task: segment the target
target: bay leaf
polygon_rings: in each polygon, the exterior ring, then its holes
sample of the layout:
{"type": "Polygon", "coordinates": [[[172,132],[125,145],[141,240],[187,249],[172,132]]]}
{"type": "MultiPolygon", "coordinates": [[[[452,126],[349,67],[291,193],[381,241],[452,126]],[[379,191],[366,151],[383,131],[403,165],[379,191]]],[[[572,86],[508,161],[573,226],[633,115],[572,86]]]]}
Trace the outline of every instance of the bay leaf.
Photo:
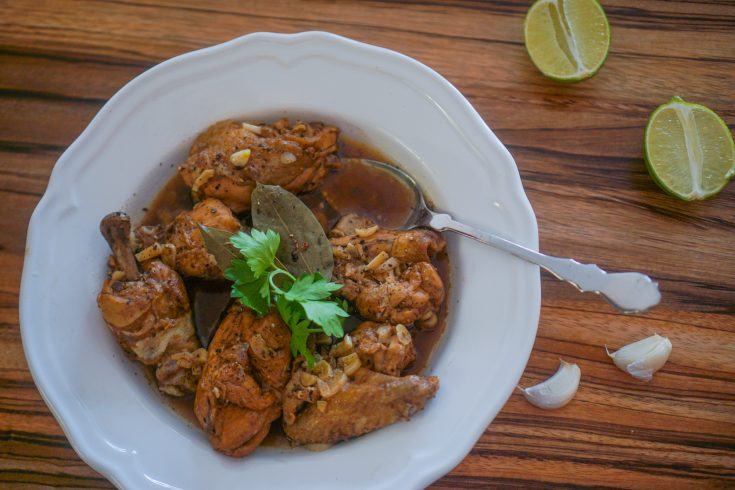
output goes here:
{"type": "Polygon", "coordinates": [[[331,279],[334,264],[331,246],[322,226],[309,208],[297,197],[279,186],[258,184],[252,194],[251,203],[253,226],[262,231],[271,229],[279,233],[281,239],[277,256],[290,272],[297,277],[301,274],[319,272],[327,281],[331,279]]]}
{"type": "Polygon", "coordinates": [[[214,257],[218,266],[223,273],[229,267],[232,260],[236,258],[242,258],[239,252],[230,242],[230,237],[235,234],[228,231],[210,227],[204,225],[198,224],[208,253],[214,257]]]}

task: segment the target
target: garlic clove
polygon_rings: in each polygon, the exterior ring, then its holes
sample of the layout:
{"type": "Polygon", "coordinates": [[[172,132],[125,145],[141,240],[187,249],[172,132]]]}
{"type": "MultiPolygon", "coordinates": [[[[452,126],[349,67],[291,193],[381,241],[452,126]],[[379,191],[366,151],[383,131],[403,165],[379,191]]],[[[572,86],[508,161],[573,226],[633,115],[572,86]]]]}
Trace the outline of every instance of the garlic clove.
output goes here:
{"type": "Polygon", "coordinates": [[[544,382],[524,389],[519,387],[528,401],[536,407],[544,409],[553,409],[565,406],[576,394],[581,376],[581,371],[578,365],[570,363],[560,360],[561,364],[556,373],[544,382]]]}
{"type": "Polygon", "coordinates": [[[639,341],[629,344],[623,347],[615,352],[611,353],[606,349],[608,355],[619,369],[630,374],[637,379],[645,381],[650,381],[654,373],[660,369],[667,361],[672,349],[672,344],[668,338],[656,334],[639,341]]]}

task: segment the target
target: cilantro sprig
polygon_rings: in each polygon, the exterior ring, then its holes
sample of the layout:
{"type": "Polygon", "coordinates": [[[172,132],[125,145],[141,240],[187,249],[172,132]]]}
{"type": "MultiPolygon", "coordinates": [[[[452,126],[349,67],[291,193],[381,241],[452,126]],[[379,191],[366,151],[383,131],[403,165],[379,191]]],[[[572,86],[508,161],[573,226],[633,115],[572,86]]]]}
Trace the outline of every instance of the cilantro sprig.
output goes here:
{"type": "Polygon", "coordinates": [[[344,336],[342,322],[348,315],[345,304],[331,299],[332,293],[340,289],[342,285],[328,281],[317,272],[294,277],[276,256],[280,243],[280,235],[272,230],[261,231],[254,228],[250,234],[241,231],[230,237],[230,242],[241,254],[242,258],[233,259],[224,273],[225,277],[233,282],[231,296],[261,315],[267,314],[273,303],[292,332],[290,347],[293,355],[303,355],[311,367],[315,359],[307,346],[308,334],[322,332],[327,335],[340,338],[344,336]]]}

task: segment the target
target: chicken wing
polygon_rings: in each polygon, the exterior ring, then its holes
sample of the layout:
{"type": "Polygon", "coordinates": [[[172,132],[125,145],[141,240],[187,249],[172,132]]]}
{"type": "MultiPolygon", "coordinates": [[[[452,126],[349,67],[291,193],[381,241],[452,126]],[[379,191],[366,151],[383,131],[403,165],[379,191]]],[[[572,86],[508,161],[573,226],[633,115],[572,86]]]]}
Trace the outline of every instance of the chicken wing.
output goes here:
{"type": "Polygon", "coordinates": [[[312,386],[302,386],[300,379],[294,380],[301,373],[295,373],[286,389],[284,404],[284,433],[294,444],[331,444],[362,435],[398,421],[402,419],[406,420],[422,409],[427,401],[435,395],[439,385],[438,378],[433,376],[425,377],[413,375],[399,378],[378,373],[361,367],[339,392],[324,400],[312,386]],[[290,418],[286,418],[287,401],[291,397],[298,401],[297,405],[301,410],[290,418]]]}
{"type": "Polygon", "coordinates": [[[252,311],[235,303],[230,309],[220,325],[209,347],[209,356],[196,392],[195,401],[195,415],[215,449],[233,457],[244,457],[251,453],[262,441],[268,433],[271,423],[281,415],[281,394],[290,375],[290,332],[277,313],[273,312],[259,319],[252,311]]]}
{"type": "Polygon", "coordinates": [[[419,320],[419,326],[430,328],[436,322],[436,315],[444,298],[445,288],[437,270],[431,263],[431,257],[445,249],[445,242],[439,234],[431,230],[419,229],[407,231],[382,230],[370,222],[347,214],[329,234],[335,261],[333,280],[344,285],[338,294],[355,303],[356,308],[363,317],[379,322],[409,325],[419,320]]]}
{"type": "Polygon", "coordinates": [[[182,280],[175,271],[158,260],[150,260],[143,263],[141,271],[132,252],[129,239],[130,227],[130,218],[122,213],[113,213],[103,218],[100,228],[113,251],[111,275],[105,281],[97,299],[102,316],[124,350],[135,360],[143,364],[155,367],[157,383],[160,390],[171,395],[178,396],[194,391],[206,358],[206,351],[201,348],[195,336],[187,294],[182,280]]]}
{"type": "Polygon", "coordinates": [[[364,434],[409,417],[423,408],[427,400],[433,397],[438,388],[438,378],[417,376],[398,377],[376,372],[364,366],[370,366],[393,371],[400,371],[398,365],[410,362],[413,351],[400,328],[394,328],[389,332],[370,322],[366,322],[355,332],[356,336],[346,335],[337,345],[324,345],[318,346],[313,367],[309,368],[301,357],[294,361],[293,372],[283,394],[283,429],[287,437],[295,444],[330,444],[364,434]],[[371,333],[375,333],[375,341],[382,344],[381,340],[394,336],[403,349],[394,346],[395,351],[388,353],[384,350],[382,358],[369,348],[371,333]]]}
{"type": "Polygon", "coordinates": [[[292,126],[287,119],[282,119],[270,126],[245,124],[232,121],[217,122],[198,136],[191,148],[189,158],[180,166],[179,171],[186,184],[191,187],[193,197],[197,200],[203,197],[214,197],[221,200],[237,214],[250,209],[250,196],[257,182],[276,185],[295,193],[313,190],[321,181],[326,174],[329,157],[336,153],[338,131],[336,127],[315,123],[298,122],[292,126]]]}

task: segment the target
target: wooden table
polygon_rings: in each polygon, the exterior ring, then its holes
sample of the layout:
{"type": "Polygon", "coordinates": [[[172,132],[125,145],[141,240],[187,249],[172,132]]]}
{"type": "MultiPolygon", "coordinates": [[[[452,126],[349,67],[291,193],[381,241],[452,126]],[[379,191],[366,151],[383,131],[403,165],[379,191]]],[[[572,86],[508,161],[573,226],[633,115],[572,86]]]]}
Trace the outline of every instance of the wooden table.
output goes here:
{"type": "Polygon", "coordinates": [[[612,50],[604,68],[595,78],[574,86],[561,86],[543,78],[531,64],[524,49],[522,27],[529,1],[429,0],[402,3],[264,0],[251,2],[225,1],[123,0],[102,2],[0,1],[0,308],[0,486],[38,486],[109,487],[108,481],[79,460],[36,390],[24,358],[19,331],[17,306],[27,221],[46,186],[53,164],[111,95],[133,77],[169,57],[255,31],[326,30],[403,52],[438,70],[466,95],[514,156],[539,223],[541,247],[547,252],[599,263],[611,270],[641,270],[660,280],[663,303],[645,316],[623,316],[592,295],[581,295],[543,273],[543,302],[538,337],[521,384],[531,384],[553,373],[560,357],[579,364],[584,375],[576,399],[564,409],[542,412],[514,394],[466,459],[435,487],[580,486],[695,488],[735,486],[735,183],[711,201],[682,203],[660,192],[645,171],[641,150],[644,125],[652,109],[676,95],[712,107],[732,127],[735,123],[735,4],[730,0],[688,1],[604,0],[613,32],[612,50]],[[637,381],[619,371],[606,357],[603,345],[616,347],[657,332],[670,338],[674,347],[670,360],[649,384],[637,381]]]}

